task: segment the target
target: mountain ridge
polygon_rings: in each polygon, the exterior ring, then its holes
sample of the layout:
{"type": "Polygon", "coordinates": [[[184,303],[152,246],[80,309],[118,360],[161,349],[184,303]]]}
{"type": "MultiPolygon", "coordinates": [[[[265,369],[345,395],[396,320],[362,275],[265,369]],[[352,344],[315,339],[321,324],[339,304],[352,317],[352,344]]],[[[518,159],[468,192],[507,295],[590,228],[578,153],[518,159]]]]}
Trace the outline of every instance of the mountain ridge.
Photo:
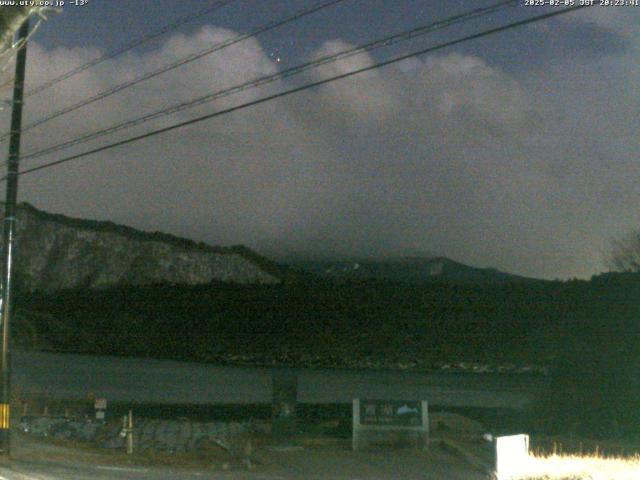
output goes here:
{"type": "Polygon", "coordinates": [[[219,281],[238,283],[259,283],[272,284],[280,282],[281,269],[277,264],[242,245],[226,247],[214,246],[161,232],[147,232],[111,222],[80,219],[46,212],[26,203],[21,203],[18,207],[16,258],[16,283],[27,291],[85,287],[92,288],[121,284],[142,285],[156,283],[174,283],[197,284],[219,281]]]}
{"type": "Polygon", "coordinates": [[[333,260],[292,257],[277,263],[243,245],[215,246],[159,231],[151,232],[112,222],[83,219],[43,211],[28,203],[21,203],[18,208],[16,283],[28,291],[41,290],[49,291],[67,288],[97,288],[121,284],[142,285],[156,283],[183,284],[197,284],[219,282],[272,284],[311,278],[336,281],[355,280],[370,280],[415,283],[439,281],[467,282],[485,284],[511,282],[530,282],[538,280],[499,271],[494,268],[477,268],[440,256],[392,256],[380,258],[346,259],[333,260]]]}
{"type": "Polygon", "coordinates": [[[491,283],[500,282],[533,282],[542,280],[522,276],[500,271],[494,268],[480,268],[467,265],[444,256],[423,257],[419,256],[398,256],[378,259],[374,258],[335,260],[289,260],[288,265],[293,267],[325,278],[344,279],[357,279],[386,280],[413,283],[442,280],[469,282],[491,283]]]}

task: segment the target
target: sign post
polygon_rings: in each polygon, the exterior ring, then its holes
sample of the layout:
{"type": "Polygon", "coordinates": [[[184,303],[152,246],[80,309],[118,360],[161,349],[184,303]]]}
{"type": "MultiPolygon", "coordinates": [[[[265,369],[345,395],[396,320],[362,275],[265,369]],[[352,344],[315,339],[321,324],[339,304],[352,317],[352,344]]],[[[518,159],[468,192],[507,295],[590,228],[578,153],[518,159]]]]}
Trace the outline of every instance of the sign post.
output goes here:
{"type": "Polygon", "coordinates": [[[287,370],[275,370],[272,375],[272,433],[274,438],[281,441],[285,441],[296,433],[296,415],[297,393],[298,379],[295,372],[287,370]]]}
{"type": "Polygon", "coordinates": [[[410,437],[416,448],[425,450],[428,448],[429,430],[428,405],[426,401],[367,400],[353,399],[353,450],[360,450],[374,438],[386,437],[384,438],[394,437],[404,440],[410,437]]]}

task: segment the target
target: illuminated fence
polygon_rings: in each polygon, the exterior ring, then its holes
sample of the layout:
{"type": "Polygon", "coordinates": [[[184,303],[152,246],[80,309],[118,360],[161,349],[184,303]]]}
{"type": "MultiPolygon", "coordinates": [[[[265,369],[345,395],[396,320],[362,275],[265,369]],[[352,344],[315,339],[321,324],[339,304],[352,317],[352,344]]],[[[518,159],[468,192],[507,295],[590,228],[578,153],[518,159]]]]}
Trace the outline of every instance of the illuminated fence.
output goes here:
{"type": "Polygon", "coordinates": [[[605,457],[596,454],[578,455],[537,455],[529,454],[529,435],[515,435],[495,438],[496,463],[495,480],[502,480],[603,480],[635,480],[640,479],[640,456],[637,455],[631,458],[605,457]]]}
{"type": "Polygon", "coordinates": [[[568,455],[530,456],[526,465],[526,472],[522,472],[519,476],[513,477],[514,480],[536,480],[540,479],[551,480],[563,480],[567,479],[586,480],[636,480],[640,478],[640,457],[624,458],[611,457],[607,458],[593,454],[588,455],[568,455]]]}

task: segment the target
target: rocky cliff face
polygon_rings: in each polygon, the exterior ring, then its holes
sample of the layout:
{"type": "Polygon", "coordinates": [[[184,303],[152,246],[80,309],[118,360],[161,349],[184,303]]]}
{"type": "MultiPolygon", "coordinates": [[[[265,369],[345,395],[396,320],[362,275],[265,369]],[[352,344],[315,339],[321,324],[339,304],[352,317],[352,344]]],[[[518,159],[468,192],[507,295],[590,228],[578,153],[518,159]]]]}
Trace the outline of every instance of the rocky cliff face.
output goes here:
{"type": "Polygon", "coordinates": [[[279,282],[277,268],[269,261],[244,247],[214,247],[161,233],[148,233],[107,222],[86,221],[43,212],[27,204],[21,204],[18,211],[16,274],[16,284],[20,287],[32,291],[50,291],[67,288],[96,288],[119,284],[143,285],[157,283],[200,284],[215,281],[270,284],[279,282]]]}

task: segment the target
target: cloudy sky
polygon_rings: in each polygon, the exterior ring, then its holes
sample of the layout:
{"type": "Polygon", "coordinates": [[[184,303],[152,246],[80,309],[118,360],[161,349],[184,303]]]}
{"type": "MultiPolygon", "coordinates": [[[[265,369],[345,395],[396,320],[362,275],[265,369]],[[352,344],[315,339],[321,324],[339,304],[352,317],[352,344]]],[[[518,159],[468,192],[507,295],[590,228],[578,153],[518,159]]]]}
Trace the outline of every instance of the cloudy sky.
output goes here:
{"type": "MultiPolygon", "coordinates": [[[[164,231],[213,244],[244,244],[270,256],[374,257],[408,255],[443,255],[465,263],[543,278],[585,278],[606,269],[602,259],[612,238],[640,225],[640,121],[640,7],[593,7],[418,57],[21,177],[20,199],[47,211],[126,224],[142,229],[164,231]]],[[[482,0],[345,0],[336,5],[265,34],[251,38],[25,132],[22,147],[23,154],[349,48],[493,3],[482,0]]],[[[304,0],[236,0],[222,8],[26,99],[25,125],[100,92],[316,3],[304,0]]],[[[27,90],[215,2],[150,0],[92,0],[85,7],[69,7],[43,24],[34,35],[28,51],[27,90]]],[[[404,43],[360,55],[154,121],[61,152],[23,161],[25,168],[374,63],[402,54],[552,10],[521,5],[404,43]]],[[[7,131],[10,108],[0,111],[0,126],[7,131]]],[[[0,76],[1,84],[13,77],[11,65],[0,76]]],[[[0,90],[2,98],[11,98],[9,84],[0,90]]]]}

